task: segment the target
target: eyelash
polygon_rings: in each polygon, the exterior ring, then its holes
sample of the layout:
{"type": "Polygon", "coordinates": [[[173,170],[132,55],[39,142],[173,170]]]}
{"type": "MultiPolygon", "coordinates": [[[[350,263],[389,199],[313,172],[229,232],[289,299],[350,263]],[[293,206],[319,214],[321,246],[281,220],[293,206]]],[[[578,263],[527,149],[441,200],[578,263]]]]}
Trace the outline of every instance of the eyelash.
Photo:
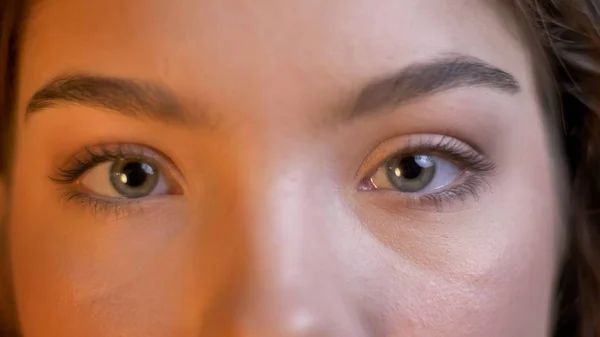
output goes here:
{"type": "MultiPolygon", "coordinates": [[[[85,147],[83,154],[83,159],[76,157],[73,158],[73,163],[67,165],[71,167],[61,167],[57,168],[57,177],[52,179],[53,181],[65,184],[73,183],[79,178],[88,170],[98,165],[109,161],[116,160],[123,157],[132,157],[132,155],[124,150],[123,146],[118,145],[113,149],[106,146],[100,146],[96,148],[85,147]]],[[[142,153],[136,155],[133,157],[142,157],[142,153]]]]}
{"type": "MultiPolygon", "coordinates": [[[[84,152],[73,158],[72,162],[56,169],[56,176],[49,178],[53,181],[61,185],[67,185],[75,183],[80,178],[89,170],[100,164],[123,158],[138,158],[146,160],[150,159],[150,156],[145,154],[144,148],[133,145],[119,144],[112,146],[101,145],[93,148],[89,147],[85,147],[84,152]]],[[[61,190],[63,199],[68,202],[75,201],[92,210],[92,214],[103,213],[113,214],[117,217],[134,210],[134,205],[140,203],[140,200],[127,199],[113,200],[106,198],[102,198],[91,196],[83,192],[75,190],[71,188],[66,188],[61,190]]]]}
{"type": "MultiPolygon", "coordinates": [[[[490,188],[488,178],[496,173],[496,165],[485,156],[478,151],[458,140],[447,136],[443,136],[437,139],[427,138],[420,138],[419,140],[410,142],[401,149],[391,155],[387,156],[385,160],[379,161],[376,169],[385,163],[391,158],[402,156],[406,156],[422,154],[433,155],[438,156],[451,162],[459,167],[463,172],[461,175],[463,182],[456,184],[444,188],[440,191],[422,195],[416,195],[404,194],[407,201],[411,204],[417,203],[420,206],[434,206],[438,211],[442,209],[443,205],[457,200],[464,202],[467,198],[471,197],[477,200],[482,190],[486,190],[490,188]]],[[[361,184],[361,189],[365,190],[369,190],[368,186],[371,174],[361,184]]],[[[393,193],[402,193],[395,191],[390,191],[393,193]]]]}

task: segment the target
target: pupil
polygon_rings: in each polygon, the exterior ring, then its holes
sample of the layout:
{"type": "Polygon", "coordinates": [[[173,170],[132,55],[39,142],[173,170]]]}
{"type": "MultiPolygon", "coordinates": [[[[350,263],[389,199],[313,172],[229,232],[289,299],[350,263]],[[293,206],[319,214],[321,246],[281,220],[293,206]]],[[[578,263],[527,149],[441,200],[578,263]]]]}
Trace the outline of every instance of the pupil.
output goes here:
{"type": "Polygon", "coordinates": [[[423,171],[423,167],[418,164],[415,160],[415,156],[412,156],[401,159],[399,163],[399,167],[403,178],[408,179],[414,179],[419,177],[423,171]]]}
{"type": "Polygon", "coordinates": [[[154,173],[152,169],[149,165],[143,163],[135,162],[131,162],[124,165],[122,174],[126,176],[125,184],[133,188],[141,186],[147,181],[148,175],[152,175],[154,173]]]}

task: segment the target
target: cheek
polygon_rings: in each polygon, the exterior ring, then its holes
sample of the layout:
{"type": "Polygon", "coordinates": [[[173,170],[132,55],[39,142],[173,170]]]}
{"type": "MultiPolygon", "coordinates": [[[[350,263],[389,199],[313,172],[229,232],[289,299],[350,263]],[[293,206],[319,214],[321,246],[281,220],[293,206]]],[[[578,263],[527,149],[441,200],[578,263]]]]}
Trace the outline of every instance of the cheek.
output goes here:
{"type": "MultiPolygon", "coordinates": [[[[406,238],[401,248],[397,246],[392,249],[377,242],[363,254],[372,256],[375,262],[356,272],[364,278],[362,288],[363,307],[369,308],[387,321],[386,328],[390,336],[499,336],[547,336],[550,324],[553,288],[557,261],[555,238],[550,229],[544,232],[544,227],[551,227],[555,220],[540,212],[528,210],[508,215],[500,210],[490,210],[488,215],[499,212],[493,225],[482,219],[476,225],[489,227],[489,232],[471,236],[465,232],[461,238],[430,240],[406,238]]],[[[511,208],[504,209],[516,210],[519,206],[509,203],[511,208]]],[[[460,224],[447,222],[448,226],[460,224]]]]}

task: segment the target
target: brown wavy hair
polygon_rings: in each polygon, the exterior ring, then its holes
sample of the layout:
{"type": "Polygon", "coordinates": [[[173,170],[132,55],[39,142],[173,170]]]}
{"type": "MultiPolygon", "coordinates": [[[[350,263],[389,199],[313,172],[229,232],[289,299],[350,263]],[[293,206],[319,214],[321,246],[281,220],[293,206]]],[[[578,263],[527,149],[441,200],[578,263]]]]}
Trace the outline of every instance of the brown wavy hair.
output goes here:
{"type": "MultiPolygon", "coordinates": [[[[569,217],[567,225],[567,248],[556,293],[556,306],[555,337],[600,337],[600,0],[499,0],[508,4],[520,18],[533,46],[532,51],[542,62],[536,65],[542,103],[548,112],[558,112],[561,133],[560,140],[564,154],[562,160],[566,160],[569,174],[569,193],[562,198],[568,203],[569,217]]],[[[10,183],[10,161],[12,149],[17,60],[20,28],[25,17],[26,0],[0,0],[0,176],[6,183],[10,183]]],[[[10,292],[11,286],[8,262],[0,265],[0,336],[19,336],[16,327],[16,314],[10,292]]],[[[3,262],[7,262],[5,227],[0,230],[0,252],[3,262]]]]}
{"type": "Polygon", "coordinates": [[[562,137],[569,173],[569,194],[562,199],[568,202],[569,220],[567,224],[567,250],[556,297],[557,315],[555,336],[600,337],[600,58],[600,0],[516,0],[515,2],[531,26],[551,72],[554,88],[550,93],[558,104],[557,108],[562,118],[562,137]]]}

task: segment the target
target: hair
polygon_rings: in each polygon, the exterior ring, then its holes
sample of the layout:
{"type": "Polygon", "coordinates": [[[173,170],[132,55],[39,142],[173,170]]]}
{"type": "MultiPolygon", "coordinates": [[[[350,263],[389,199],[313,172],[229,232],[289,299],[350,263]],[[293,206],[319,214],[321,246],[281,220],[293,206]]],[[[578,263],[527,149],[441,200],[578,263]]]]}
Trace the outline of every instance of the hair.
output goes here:
{"type": "Polygon", "coordinates": [[[600,208],[600,120],[600,0],[515,0],[533,28],[550,68],[555,85],[554,95],[557,99],[562,119],[562,137],[569,173],[569,194],[562,199],[568,202],[567,249],[556,296],[557,316],[554,336],[600,337],[600,208]]]}
{"type": "MultiPolygon", "coordinates": [[[[556,315],[554,336],[600,337],[600,207],[600,118],[600,0],[501,0],[511,4],[523,21],[534,42],[534,54],[543,59],[546,68],[538,73],[538,83],[547,99],[543,103],[548,112],[553,109],[560,113],[561,138],[569,174],[569,190],[562,200],[568,201],[567,247],[556,292],[556,315]]],[[[0,180],[10,184],[10,161],[13,149],[15,94],[19,39],[27,0],[0,0],[0,180]]],[[[0,336],[18,336],[16,313],[10,292],[11,286],[8,263],[0,267],[0,336]]],[[[4,228],[0,228],[0,254],[7,256],[4,228]]]]}
{"type": "MultiPolygon", "coordinates": [[[[10,159],[12,155],[14,126],[13,128],[15,97],[17,63],[17,47],[19,43],[19,29],[24,15],[25,5],[25,0],[0,0],[0,184],[0,188],[8,188],[10,183],[10,159]]],[[[2,217],[7,212],[3,212],[4,205],[0,205],[0,336],[13,337],[21,336],[18,327],[18,320],[12,293],[12,279],[10,275],[10,259],[8,249],[7,228],[4,224],[2,217]]],[[[0,198],[0,202],[6,203],[9,201],[0,198]]]]}

